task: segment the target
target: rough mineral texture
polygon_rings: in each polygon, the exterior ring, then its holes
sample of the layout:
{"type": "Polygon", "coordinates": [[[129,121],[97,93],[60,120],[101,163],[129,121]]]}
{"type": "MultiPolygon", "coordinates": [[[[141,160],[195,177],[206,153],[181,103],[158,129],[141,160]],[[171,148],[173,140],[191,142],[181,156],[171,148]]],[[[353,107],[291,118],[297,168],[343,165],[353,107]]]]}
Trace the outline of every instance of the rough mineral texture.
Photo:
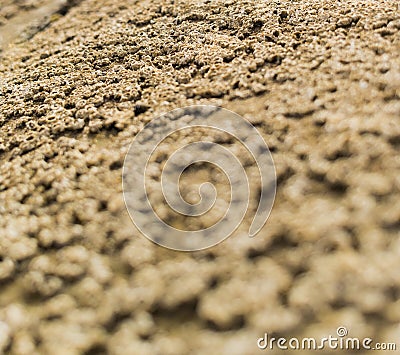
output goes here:
{"type": "Polygon", "coordinates": [[[250,355],[258,353],[257,339],[267,333],[272,336],[301,337],[336,335],[336,327],[345,326],[351,336],[400,343],[400,9],[397,1],[372,0],[332,1],[260,1],[84,0],[53,8],[45,25],[28,29],[29,36],[5,34],[19,13],[44,6],[45,1],[4,1],[0,2],[0,32],[9,42],[0,53],[0,353],[21,354],[187,354],[250,355]],[[172,109],[194,104],[211,104],[230,109],[251,121],[262,133],[274,157],[278,179],[277,197],[270,219],[260,234],[251,240],[246,234],[251,215],[233,236],[212,249],[191,253],[172,252],[148,241],[134,227],[125,208],[122,194],[121,173],[125,155],[133,137],[148,121],[172,109]]]}

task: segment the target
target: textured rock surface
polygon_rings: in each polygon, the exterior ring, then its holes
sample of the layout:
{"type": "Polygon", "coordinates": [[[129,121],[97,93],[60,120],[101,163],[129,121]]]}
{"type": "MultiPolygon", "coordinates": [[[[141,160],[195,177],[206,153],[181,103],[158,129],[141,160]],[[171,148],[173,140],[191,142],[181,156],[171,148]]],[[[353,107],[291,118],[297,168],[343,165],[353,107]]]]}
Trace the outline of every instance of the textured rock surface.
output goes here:
{"type": "Polygon", "coordinates": [[[338,326],[347,326],[351,335],[389,341],[400,339],[400,291],[400,155],[400,11],[395,1],[299,1],[143,1],[127,2],[84,0],[25,42],[11,45],[0,53],[0,351],[16,354],[104,354],[256,354],[256,340],[265,333],[289,336],[333,334],[338,326]],[[127,215],[121,193],[121,169],[130,139],[147,121],[170,109],[200,103],[216,104],[239,113],[258,126],[273,153],[278,175],[278,195],[270,220],[261,234],[250,240],[240,231],[217,247],[188,255],[159,248],[139,235],[127,215]]]}

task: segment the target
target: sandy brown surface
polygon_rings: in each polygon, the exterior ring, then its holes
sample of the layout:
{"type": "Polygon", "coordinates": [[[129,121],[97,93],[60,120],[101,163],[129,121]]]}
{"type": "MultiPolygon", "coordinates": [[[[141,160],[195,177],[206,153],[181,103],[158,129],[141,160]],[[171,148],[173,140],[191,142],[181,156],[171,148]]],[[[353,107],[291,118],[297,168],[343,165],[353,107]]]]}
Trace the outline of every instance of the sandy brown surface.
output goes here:
{"type": "Polygon", "coordinates": [[[161,1],[84,0],[50,23],[30,39],[4,48],[0,59],[0,353],[25,354],[257,354],[256,340],[266,332],[274,335],[318,337],[335,333],[337,326],[347,326],[350,335],[400,343],[400,176],[400,17],[397,1],[161,1]],[[152,244],[136,231],[124,207],[121,183],[122,162],[131,139],[146,122],[171,109],[197,103],[209,103],[231,109],[258,125],[273,154],[278,176],[278,192],[273,212],[264,230],[253,240],[240,231],[213,249],[194,253],[173,252],[152,244]]]}
{"type": "Polygon", "coordinates": [[[29,40],[38,32],[43,30],[57,20],[71,8],[71,7],[80,0],[0,0],[0,51],[6,48],[13,43],[20,43],[29,40]]]}

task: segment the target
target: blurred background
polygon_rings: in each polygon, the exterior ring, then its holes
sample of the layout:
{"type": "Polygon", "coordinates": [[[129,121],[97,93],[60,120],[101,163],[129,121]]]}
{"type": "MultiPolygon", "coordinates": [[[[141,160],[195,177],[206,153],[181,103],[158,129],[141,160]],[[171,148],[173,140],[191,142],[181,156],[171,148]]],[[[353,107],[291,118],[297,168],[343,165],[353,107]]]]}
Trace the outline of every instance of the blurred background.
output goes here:
{"type": "MultiPolygon", "coordinates": [[[[374,342],[396,342],[400,347],[400,244],[399,161],[400,123],[400,13],[397,2],[377,1],[253,1],[249,0],[185,1],[163,0],[3,1],[0,9],[0,354],[258,354],[257,340],[266,333],[272,337],[314,337],[335,336],[337,327],[346,327],[350,337],[370,337],[374,342]],[[260,131],[272,152],[278,179],[276,202],[266,226],[253,240],[247,237],[250,215],[233,236],[217,246],[200,252],[186,253],[167,250],[149,242],[135,228],[126,211],[122,195],[122,165],[131,140],[147,122],[173,109],[196,104],[211,104],[232,110],[250,121],[260,131]]],[[[310,350],[295,352],[309,354],[310,350]]]]}

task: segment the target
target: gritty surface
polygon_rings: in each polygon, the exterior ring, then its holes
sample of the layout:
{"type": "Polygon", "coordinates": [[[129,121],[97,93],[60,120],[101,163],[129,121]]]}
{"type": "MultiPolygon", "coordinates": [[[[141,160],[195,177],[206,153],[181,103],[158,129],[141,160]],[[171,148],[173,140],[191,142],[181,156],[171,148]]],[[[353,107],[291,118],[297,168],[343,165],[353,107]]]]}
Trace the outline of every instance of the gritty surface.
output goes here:
{"type": "Polygon", "coordinates": [[[184,1],[159,0],[127,2],[84,0],[25,42],[8,46],[0,54],[0,353],[23,354],[257,354],[256,340],[266,332],[273,335],[319,337],[334,334],[337,326],[347,326],[351,336],[370,337],[379,342],[400,340],[400,155],[400,17],[397,1],[184,1]],[[242,230],[210,250],[187,254],[167,250],[150,243],[135,230],[126,211],[122,197],[121,176],[123,160],[131,139],[146,122],[169,110],[198,103],[219,105],[241,114],[257,126],[272,151],[278,178],[278,195],[268,224],[256,238],[248,239],[242,230]]]}

